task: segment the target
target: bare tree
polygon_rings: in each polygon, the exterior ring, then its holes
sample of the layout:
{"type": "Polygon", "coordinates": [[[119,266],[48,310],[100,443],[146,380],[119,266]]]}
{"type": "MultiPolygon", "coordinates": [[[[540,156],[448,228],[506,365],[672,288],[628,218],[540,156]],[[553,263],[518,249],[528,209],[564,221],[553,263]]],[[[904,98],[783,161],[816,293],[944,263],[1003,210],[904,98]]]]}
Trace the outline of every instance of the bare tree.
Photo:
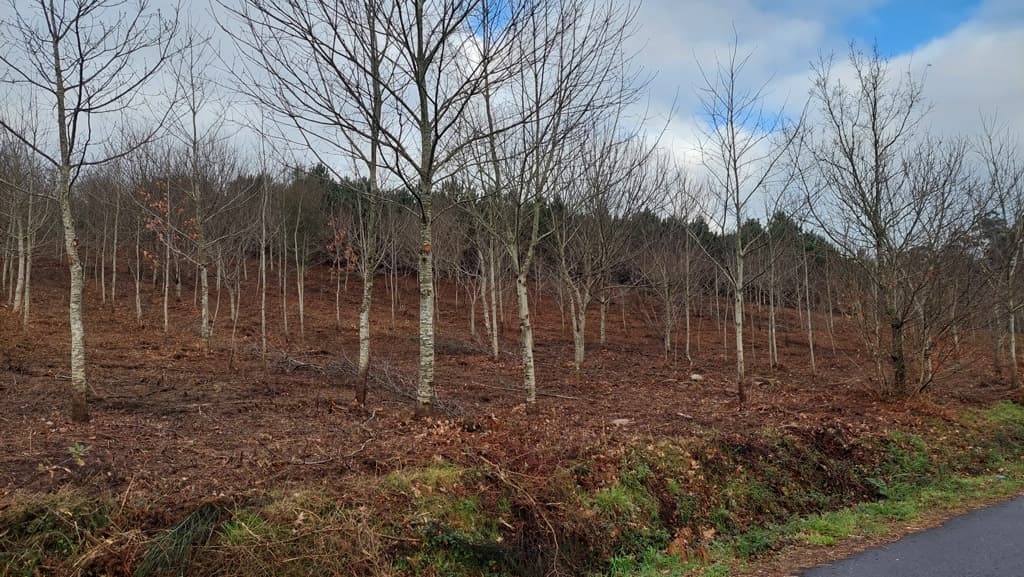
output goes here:
{"type": "Polygon", "coordinates": [[[456,169],[461,151],[470,143],[461,127],[468,109],[484,89],[486,73],[512,69],[514,63],[493,55],[483,55],[467,40],[481,33],[480,25],[493,27],[496,46],[503,46],[518,33],[521,7],[519,0],[369,1],[352,12],[357,17],[346,17],[339,4],[306,0],[280,0],[268,2],[246,2],[230,11],[241,19],[248,32],[241,41],[251,49],[272,54],[255,58],[274,81],[279,97],[308,99],[317,106],[312,109],[292,102],[287,111],[300,115],[299,122],[319,122],[326,114],[332,126],[339,126],[338,116],[346,111],[335,100],[335,94],[353,94],[343,84],[353,78],[363,78],[362,88],[354,90],[361,99],[377,89],[379,97],[349,105],[363,108],[358,124],[345,120],[339,125],[358,135],[362,142],[380,146],[379,162],[398,178],[416,201],[415,210],[419,219],[420,363],[416,413],[421,416],[433,413],[434,393],[434,342],[433,197],[435,186],[456,169]],[[367,43],[352,39],[357,35],[379,41],[372,49],[380,58],[364,59],[367,43]],[[504,14],[499,23],[480,17],[484,12],[504,14]],[[366,106],[381,111],[366,115],[366,106]],[[332,90],[340,84],[342,92],[332,90]]]}
{"type": "Polygon", "coordinates": [[[673,167],[673,173],[665,182],[667,216],[643,223],[641,234],[643,238],[633,248],[639,271],[646,288],[656,296],[661,305],[655,320],[660,322],[663,350],[666,361],[678,346],[674,341],[674,336],[679,319],[681,308],[684,322],[683,352],[688,364],[693,362],[691,347],[691,317],[693,306],[694,281],[702,264],[689,229],[695,212],[701,201],[702,190],[688,174],[678,167],[673,167]]]}
{"type": "Polygon", "coordinates": [[[0,82],[14,87],[23,96],[31,95],[53,104],[55,113],[52,128],[57,137],[40,142],[34,141],[18,129],[14,121],[6,116],[0,119],[0,127],[10,132],[59,171],[56,194],[60,210],[70,277],[71,375],[72,379],[71,418],[77,422],[88,421],[85,333],[82,317],[83,270],[79,255],[79,243],[72,203],[72,188],[82,168],[103,163],[129,151],[95,153],[103,146],[95,146],[104,139],[98,128],[108,117],[128,114],[144,101],[145,91],[171,56],[178,26],[176,9],[170,10],[170,17],[152,8],[146,0],[140,0],[127,8],[122,0],[38,1],[27,3],[11,1],[10,16],[0,24],[0,82]]]}
{"type": "MultiPolygon", "coordinates": [[[[50,178],[31,149],[6,134],[0,147],[0,185],[7,199],[6,207],[0,204],[0,212],[8,218],[9,232],[6,240],[16,245],[16,265],[10,276],[5,274],[5,282],[11,275],[9,298],[13,312],[21,313],[22,328],[27,331],[31,316],[31,277],[34,251],[39,233],[47,223],[50,212],[47,194],[50,178]]],[[[7,262],[13,262],[15,257],[9,256],[7,262]]]]}
{"type": "Polygon", "coordinates": [[[723,232],[730,231],[732,248],[728,254],[716,255],[706,245],[702,246],[718,267],[729,284],[733,297],[737,390],[741,404],[746,400],[745,384],[746,372],[744,337],[745,292],[756,277],[748,274],[745,268],[748,254],[763,242],[763,227],[745,227],[748,220],[756,218],[752,212],[758,204],[778,205],[788,184],[787,172],[780,170],[784,158],[797,141],[798,129],[788,123],[782,112],[770,114],[763,109],[765,85],[752,89],[746,87],[743,75],[751,54],[740,55],[738,38],[734,38],[726,59],[717,61],[713,69],[701,68],[703,83],[699,93],[702,107],[703,134],[699,143],[702,163],[710,177],[705,218],[723,232]]]}
{"type": "Polygon", "coordinates": [[[257,102],[291,124],[299,133],[297,141],[310,149],[337,178],[342,178],[336,155],[357,159],[367,172],[367,188],[356,200],[358,221],[359,267],[363,282],[363,297],[360,309],[359,368],[355,394],[359,402],[365,402],[370,356],[370,317],[373,282],[379,261],[378,241],[380,214],[381,154],[385,91],[403,93],[402,81],[385,62],[385,54],[392,51],[394,39],[381,30],[394,13],[394,4],[364,0],[353,2],[328,2],[324,0],[275,0],[270,2],[245,2],[227,7],[228,11],[243,22],[243,32],[225,27],[245,50],[247,58],[272,80],[268,85],[250,76],[245,79],[246,89],[257,102]]]}
{"type": "MultiPolygon", "coordinates": [[[[946,143],[922,135],[919,130],[929,107],[923,96],[923,84],[909,72],[893,72],[889,62],[875,50],[867,54],[851,46],[848,63],[854,81],[845,83],[836,76],[832,58],[823,58],[814,68],[813,96],[822,120],[811,142],[811,184],[805,184],[813,219],[846,256],[853,258],[871,284],[863,299],[864,326],[870,333],[865,340],[874,355],[877,375],[885,393],[908,394],[907,329],[918,320],[921,300],[934,284],[934,276],[947,249],[957,243],[971,226],[973,214],[970,175],[965,164],[966,144],[956,140],[946,143]],[[890,379],[883,370],[881,325],[888,326],[890,379]]],[[[923,338],[920,346],[927,346],[928,338],[923,338]]]]}
{"type": "MultiPolygon", "coordinates": [[[[485,74],[482,117],[477,119],[478,131],[488,135],[474,150],[487,197],[477,218],[480,225],[508,255],[515,280],[520,333],[521,369],[528,408],[536,402],[536,376],[533,351],[533,329],[527,285],[539,244],[549,232],[541,228],[543,210],[554,196],[556,174],[571,158],[575,144],[589,126],[604,114],[615,111],[632,102],[641,86],[628,67],[623,45],[630,32],[636,9],[628,3],[569,0],[561,2],[538,2],[524,18],[523,29],[509,47],[512,59],[522,63],[523,71],[502,83],[499,75],[485,74]],[[511,126],[511,130],[500,131],[502,124],[511,126]]],[[[488,244],[486,284],[495,290],[493,244],[488,244]]],[[[480,40],[483,54],[494,52],[493,39],[485,33],[480,40]]],[[[497,328],[492,333],[492,348],[497,345],[497,328]]],[[[490,317],[496,310],[492,293],[490,317]]]]}
{"type": "Polygon", "coordinates": [[[1019,144],[1007,127],[999,127],[992,121],[986,121],[984,132],[976,147],[984,165],[983,183],[987,188],[990,201],[981,224],[981,232],[984,245],[984,253],[980,261],[986,272],[986,276],[1001,305],[1010,357],[1011,383],[1019,387],[1016,327],[1016,316],[1024,306],[1024,299],[1016,298],[1020,290],[1020,271],[1021,261],[1024,256],[1024,160],[1021,156],[1019,144]]]}
{"type": "Polygon", "coordinates": [[[558,261],[559,275],[570,305],[574,350],[574,365],[578,373],[585,359],[587,314],[596,296],[610,289],[613,271],[629,256],[627,241],[633,219],[650,208],[657,195],[663,192],[665,172],[656,166],[654,153],[657,145],[647,141],[639,132],[621,129],[621,112],[605,123],[596,125],[582,141],[579,155],[575,159],[575,171],[563,166],[556,198],[559,208],[552,212],[553,231],[558,261]]]}

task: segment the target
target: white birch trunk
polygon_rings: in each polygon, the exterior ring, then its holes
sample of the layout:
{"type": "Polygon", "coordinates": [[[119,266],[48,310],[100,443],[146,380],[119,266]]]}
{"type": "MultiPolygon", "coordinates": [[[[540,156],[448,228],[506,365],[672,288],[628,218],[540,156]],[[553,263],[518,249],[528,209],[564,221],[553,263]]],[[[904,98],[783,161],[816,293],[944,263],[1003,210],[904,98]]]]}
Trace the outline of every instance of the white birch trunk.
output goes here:
{"type": "Polygon", "coordinates": [[[16,312],[20,312],[24,290],[25,272],[25,237],[24,232],[25,228],[23,220],[19,214],[17,221],[17,250],[18,254],[17,265],[17,273],[13,297],[12,311],[16,312]]]}
{"type": "Polygon", "coordinates": [[[812,308],[810,299],[809,278],[809,271],[807,254],[805,250],[804,255],[804,270],[805,292],[805,299],[807,307],[807,327],[809,354],[810,364],[812,373],[816,373],[816,368],[813,331],[812,308]]]}

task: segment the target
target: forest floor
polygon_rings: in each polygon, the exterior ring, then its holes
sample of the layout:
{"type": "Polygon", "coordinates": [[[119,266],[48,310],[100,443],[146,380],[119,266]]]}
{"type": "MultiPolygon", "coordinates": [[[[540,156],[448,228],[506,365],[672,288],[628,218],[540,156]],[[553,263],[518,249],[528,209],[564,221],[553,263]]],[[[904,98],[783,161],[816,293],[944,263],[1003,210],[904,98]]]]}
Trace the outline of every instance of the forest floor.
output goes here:
{"type": "Polygon", "coordinates": [[[537,414],[525,414],[519,380],[514,295],[505,296],[500,358],[491,359],[482,340],[469,335],[468,301],[446,282],[440,287],[436,383],[441,414],[435,419],[414,421],[411,397],[417,369],[417,298],[413,278],[401,278],[394,321],[384,278],[375,283],[373,374],[367,406],[353,405],[352,360],[356,358],[359,281],[354,274],[341,293],[341,328],[335,322],[335,284],[326,268],[312,271],[307,281],[305,337],[301,339],[293,285],[288,287],[289,335],[285,338],[279,290],[267,293],[271,352],[265,372],[259,356],[258,291],[252,271],[242,291],[241,318],[234,330],[229,319],[228,291],[221,289],[212,352],[201,352],[192,286],[170,304],[170,333],[162,334],[160,288],[143,285],[144,323],[135,320],[131,279],[122,271],[115,304],[102,304],[98,283],[89,281],[85,302],[92,422],[80,426],[66,420],[68,386],[67,279],[56,263],[40,263],[33,271],[33,320],[25,332],[8,306],[0,310],[0,510],[27,494],[55,493],[68,487],[88,493],[149,502],[170,524],[205,501],[282,490],[346,492],[345,478],[384,478],[397,471],[444,462],[468,466],[482,461],[532,478],[546,478],[599,448],[613,454],[635,444],[713,434],[726,439],[750,438],[769,428],[812,437],[826,430],[857,439],[884,439],[894,431],[915,431],[940,421],[953,422],[965,411],[1019,396],[991,373],[989,355],[964,350],[961,371],[942,378],[924,393],[899,402],[881,398],[852,322],[837,314],[836,332],[830,339],[824,315],[815,315],[817,372],[811,373],[804,325],[796,310],[784,309],[779,318],[780,368],[767,369],[764,312],[753,307],[748,338],[749,400],[742,406],[736,401],[734,363],[712,306],[693,319],[693,363],[663,355],[656,313],[634,295],[609,306],[606,346],[597,344],[597,306],[588,322],[588,353],[580,375],[572,367],[572,339],[552,294],[533,299],[539,397],[537,414]]]}

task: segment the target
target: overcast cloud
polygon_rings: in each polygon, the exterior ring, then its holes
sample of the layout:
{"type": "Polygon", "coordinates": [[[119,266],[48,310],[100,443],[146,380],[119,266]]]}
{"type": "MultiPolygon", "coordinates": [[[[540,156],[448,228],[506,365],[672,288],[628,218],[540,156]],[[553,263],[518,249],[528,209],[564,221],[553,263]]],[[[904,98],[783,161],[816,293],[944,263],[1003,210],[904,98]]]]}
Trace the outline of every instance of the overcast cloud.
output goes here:
{"type": "Polygon", "coordinates": [[[918,4],[929,10],[943,11],[945,2],[914,2],[907,0],[857,2],[798,0],[771,2],[752,0],[647,0],[642,4],[633,41],[638,63],[655,76],[650,91],[650,109],[658,128],[668,122],[664,143],[694,162],[700,75],[697,61],[713,67],[716,55],[726,56],[735,30],[742,53],[752,53],[744,79],[752,87],[765,85],[768,106],[798,108],[805,102],[810,84],[810,63],[822,55],[833,53],[842,61],[852,39],[865,44],[876,40],[882,54],[892,57],[895,67],[911,67],[915,75],[924,75],[926,95],[935,107],[928,120],[933,130],[943,134],[976,134],[980,116],[995,114],[1017,132],[1024,132],[1024,3],[1019,0],[986,0],[969,7],[959,1],[956,13],[967,12],[964,19],[949,24],[948,18],[916,19],[907,4],[918,4]],[[887,9],[907,19],[904,23],[888,21],[887,9]],[[927,38],[916,46],[906,46],[907,38],[927,38]],[[941,24],[949,29],[928,29],[941,24]]]}

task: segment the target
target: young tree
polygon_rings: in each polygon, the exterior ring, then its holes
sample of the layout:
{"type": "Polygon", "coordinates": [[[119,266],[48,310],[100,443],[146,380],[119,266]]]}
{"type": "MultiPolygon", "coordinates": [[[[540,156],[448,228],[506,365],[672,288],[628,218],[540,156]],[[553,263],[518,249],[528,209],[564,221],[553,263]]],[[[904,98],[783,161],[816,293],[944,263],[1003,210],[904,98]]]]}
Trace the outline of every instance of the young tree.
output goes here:
{"type": "Polygon", "coordinates": [[[592,129],[583,142],[575,171],[570,173],[566,166],[561,174],[558,198],[562,209],[553,212],[553,227],[560,279],[568,296],[574,345],[574,365],[578,373],[585,359],[587,314],[590,306],[598,295],[609,289],[613,273],[629,256],[627,241],[631,233],[629,224],[639,215],[650,209],[655,196],[663,191],[665,171],[658,168],[653,160],[656,145],[648,143],[638,132],[624,130],[620,127],[621,115],[616,115],[614,119],[592,129]]]}
{"type": "Polygon", "coordinates": [[[965,162],[966,146],[962,141],[941,142],[918,131],[929,108],[923,96],[923,84],[908,72],[893,72],[889,62],[875,50],[867,54],[851,46],[848,63],[854,81],[844,82],[835,75],[832,58],[822,59],[814,68],[813,100],[817,103],[821,119],[809,146],[813,163],[804,176],[810,210],[814,220],[843,253],[854,260],[871,284],[867,297],[865,326],[871,331],[870,343],[884,393],[908,394],[907,330],[919,317],[920,295],[934,286],[934,276],[947,249],[959,242],[971,227],[974,210],[970,178],[965,162]],[[882,324],[888,326],[890,379],[882,370],[882,324]]]}
{"type": "Polygon", "coordinates": [[[272,0],[268,2],[247,1],[230,11],[242,20],[246,35],[234,34],[249,50],[272,55],[252,57],[270,78],[277,96],[290,102],[283,109],[299,116],[299,123],[328,122],[320,126],[338,127],[353,131],[367,147],[376,145],[383,153],[376,159],[401,182],[415,200],[414,210],[419,219],[420,359],[416,414],[422,416],[434,413],[434,334],[433,201],[436,186],[458,168],[457,159],[472,140],[487,136],[461,130],[469,108],[479,97],[489,73],[499,80],[516,68],[517,62],[497,56],[503,49],[486,56],[474,50],[468,39],[482,34],[481,26],[492,27],[495,46],[503,46],[519,33],[524,2],[520,0],[428,0],[365,2],[348,17],[342,4],[312,0],[272,0]],[[377,41],[374,58],[366,59],[366,44],[353,39],[358,34],[377,41]],[[346,120],[346,106],[357,108],[358,123],[346,120]],[[356,78],[363,79],[362,87],[355,90],[345,86],[356,78]],[[380,98],[358,101],[369,93],[379,89],[380,98]],[[505,16],[498,21],[481,17],[486,12],[505,16]],[[338,95],[348,99],[355,92],[359,97],[348,103],[338,102],[338,95]],[[381,111],[379,117],[367,112],[366,107],[381,111]],[[297,99],[307,99],[313,106],[299,105],[297,99]]]}
{"type": "Polygon", "coordinates": [[[1016,332],[1016,316],[1024,306],[1024,300],[1017,297],[1021,289],[1020,274],[1021,261],[1024,256],[1024,160],[1021,156],[1018,142],[1006,127],[1000,128],[992,122],[986,122],[983,136],[977,144],[977,151],[984,164],[983,185],[987,187],[990,201],[985,217],[980,224],[984,250],[981,263],[987,274],[987,278],[1001,305],[1010,356],[1011,381],[1014,387],[1019,386],[1016,332]]]}
{"type": "Polygon", "coordinates": [[[37,142],[18,129],[16,122],[5,114],[0,119],[0,127],[14,135],[59,172],[56,194],[61,217],[70,282],[69,314],[71,338],[71,418],[76,422],[88,421],[85,332],[82,316],[83,269],[79,256],[79,241],[72,201],[72,188],[83,168],[100,164],[129,152],[97,146],[105,140],[100,127],[112,117],[128,115],[142,103],[146,90],[173,53],[173,44],[178,28],[177,9],[162,13],[143,0],[128,6],[121,0],[38,0],[28,3],[11,0],[9,15],[0,25],[0,82],[15,88],[17,97],[33,97],[54,107],[50,138],[37,142]]]}
{"type": "Polygon", "coordinates": [[[405,79],[396,75],[385,54],[394,52],[395,38],[383,32],[384,24],[394,16],[395,4],[367,0],[347,2],[273,0],[269,2],[243,2],[228,7],[229,12],[243,22],[243,32],[228,31],[243,48],[247,57],[271,82],[260,82],[253,73],[243,83],[258,103],[293,126],[300,133],[298,138],[339,180],[343,177],[337,165],[337,156],[356,159],[366,171],[366,188],[354,199],[358,225],[355,236],[360,250],[359,267],[362,278],[363,299],[360,305],[358,371],[355,394],[358,403],[365,402],[370,359],[370,318],[374,277],[380,260],[378,241],[381,211],[382,151],[385,130],[401,133],[402,129],[396,126],[385,126],[384,107],[385,96],[403,92],[405,79]]]}
{"type": "Polygon", "coordinates": [[[745,87],[743,75],[751,54],[740,55],[738,38],[734,40],[725,61],[717,61],[714,70],[701,67],[703,82],[700,92],[702,110],[703,134],[699,144],[702,162],[710,178],[705,218],[723,231],[730,231],[732,247],[729,253],[716,256],[707,245],[701,246],[714,261],[729,284],[733,297],[737,390],[740,402],[746,401],[745,381],[746,373],[744,338],[745,294],[755,277],[746,271],[747,257],[763,240],[763,227],[747,225],[756,203],[777,205],[788,183],[780,165],[797,140],[799,121],[792,127],[782,112],[771,114],[764,112],[764,86],[753,89],[745,87]]]}
{"type": "MultiPolygon", "coordinates": [[[[641,85],[625,64],[624,43],[630,32],[636,9],[630,3],[569,1],[539,2],[524,17],[523,32],[513,39],[509,50],[523,66],[522,74],[508,76],[507,83],[486,71],[483,92],[483,114],[476,119],[477,130],[489,136],[474,149],[487,197],[481,204],[477,222],[508,255],[515,282],[520,333],[521,370],[528,408],[536,402],[536,376],[533,351],[533,328],[527,283],[540,243],[550,231],[542,230],[542,213],[552,197],[557,174],[570,160],[585,130],[602,116],[633,102],[641,85]],[[499,130],[503,123],[513,127],[509,130],[499,130]]],[[[482,53],[489,54],[495,50],[493,38],[485,33],[480,39],[482,53]]],[[[492,346],[497,346],[496,327],[492,337],[492,346]]],[[[493,289],[494,279],[491,272],[488,283],[493,289]]],[[[494,254],[487,254],[488,261],[493,264],[494,254]]]]}

